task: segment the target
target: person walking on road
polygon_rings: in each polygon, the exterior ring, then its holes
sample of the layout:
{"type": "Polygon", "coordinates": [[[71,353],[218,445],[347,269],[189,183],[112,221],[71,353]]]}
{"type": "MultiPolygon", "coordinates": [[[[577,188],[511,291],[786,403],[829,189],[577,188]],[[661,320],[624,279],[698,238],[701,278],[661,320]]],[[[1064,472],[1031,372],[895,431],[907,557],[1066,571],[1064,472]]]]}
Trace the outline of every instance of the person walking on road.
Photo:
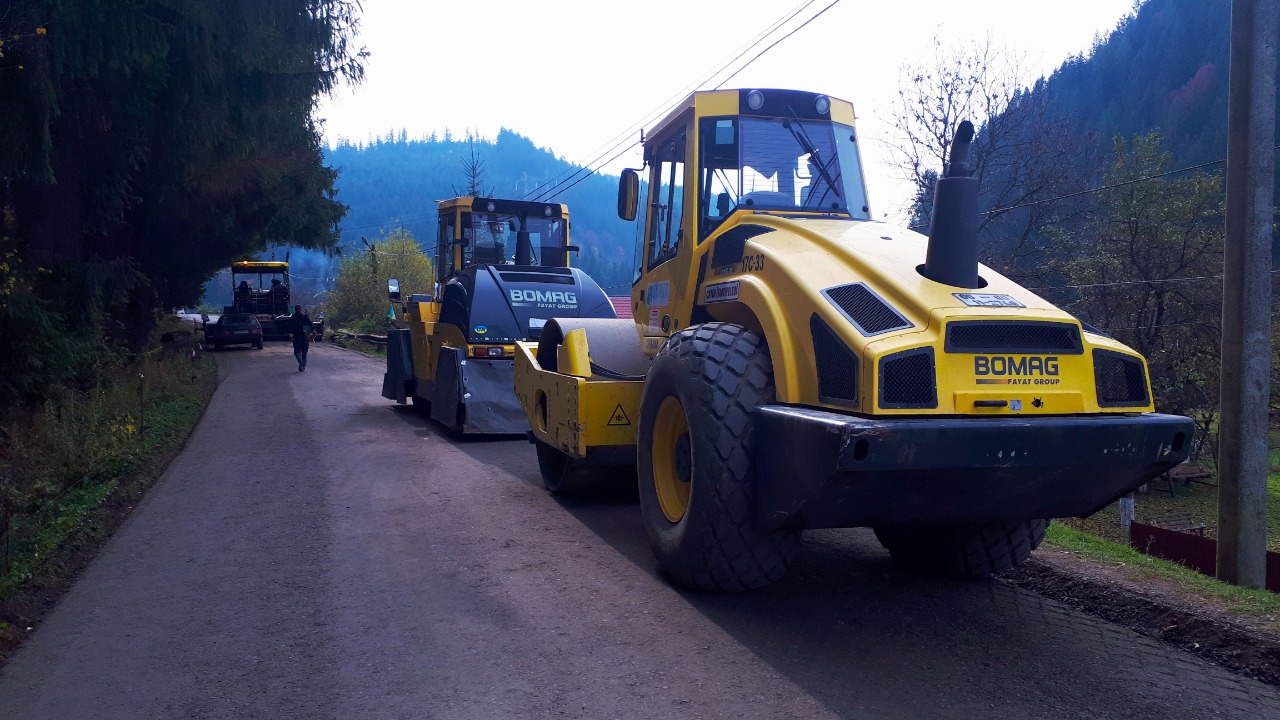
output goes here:
{"type": "Polygon", "coordinates": [[[304,313],[301,305],[297,303],[294,307],[294,312],[289,316],[288,328],[292,338],[295,357],[298,363],[298,372],[305,372],[308,348],[314,334],[312,322],[308,315],[304,313]]]}

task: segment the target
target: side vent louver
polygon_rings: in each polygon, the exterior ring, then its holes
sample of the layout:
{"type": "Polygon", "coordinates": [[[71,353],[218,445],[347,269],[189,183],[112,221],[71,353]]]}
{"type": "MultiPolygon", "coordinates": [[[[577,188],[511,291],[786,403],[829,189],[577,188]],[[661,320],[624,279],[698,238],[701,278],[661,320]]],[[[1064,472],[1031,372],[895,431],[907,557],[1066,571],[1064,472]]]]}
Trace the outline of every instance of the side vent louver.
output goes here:
{"type": "Polygon", "coordinates": [[[858,358],[817,314],[812,314],[810,324],[817,369],[820,399],[825,402],[843,405],[856,406],[858,402],[858,358]]]}
{"type": "Polygon", "coordinates": [[[1127,407],[1144,406],[1148,404],[1147,381],[1143,364],[1138,358],[1120,353],[1095,348],[1093,354],[1098,404],[1103,407],[1127,407]]]}
{"type": "Polygon", "coordinates": [[[821,292],[850,320],[864,336],[871,336],[895,330],[910,328],[912,324],[863,283],[854,283],[825,289],[821,292]]]}
{"type": "Polygon", "coordinates": [[[924,347],[887,355],[880,359],[879,386],[879,407],[884,408],[934,408],[938,406],[933,347],[924,347]]]}

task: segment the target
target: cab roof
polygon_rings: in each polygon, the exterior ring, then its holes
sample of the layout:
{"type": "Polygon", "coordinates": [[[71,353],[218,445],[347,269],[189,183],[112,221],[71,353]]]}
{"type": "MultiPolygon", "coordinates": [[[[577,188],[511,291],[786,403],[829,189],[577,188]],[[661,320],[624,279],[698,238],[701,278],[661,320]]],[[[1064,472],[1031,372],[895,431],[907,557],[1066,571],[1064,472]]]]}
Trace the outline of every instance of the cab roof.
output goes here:
{"type": "Polygon", "coordinates": [[[699,117],[718,116],[739,116],[786,117],[794,115],[798,120],[830,120],[850,126],[854,125],[855,115],[852,103],[820,93],[799,90],[768,88],[741,88],[723,90],[695,91],[678,104],[659,122],[645,133],[645,137],[662,134],[665,129],[678,122],[682,122],[691,111],[699,117]],[[825,98],[830,102],[826,112],[818,112],[814,104],[820,98],[825,98]],[[752,93],[757,93],[761,103],[758,108],[752,108],[749,99],[752,93]]]}
{"type": "Polygon", "coordinates": [[[445,211],[460,208],[465,211],[474,209],[479,212],[518,213],[528,213],[540,216],[551,217],[568,217],[568,207],[561,203],[530,201],[526,200],[467,196],[460,196],[450,199],[437,201],[440,211],[445,211]],[[489,211],[488,204],[493,204],[493,209],[489,211]]]}

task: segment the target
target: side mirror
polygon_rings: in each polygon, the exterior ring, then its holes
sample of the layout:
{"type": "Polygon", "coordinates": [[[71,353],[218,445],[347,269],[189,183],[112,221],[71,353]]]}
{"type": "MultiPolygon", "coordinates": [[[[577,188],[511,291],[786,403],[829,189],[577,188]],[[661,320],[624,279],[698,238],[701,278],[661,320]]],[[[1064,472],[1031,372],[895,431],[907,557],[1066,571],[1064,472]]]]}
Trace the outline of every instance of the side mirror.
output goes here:
{"type": "Polygon", "coordinates": [[[393,278],[388,280],[388,289],[389,299],[392,301],[399,301],[401,297],[398,280],[393,278]]]}
{"type": "Polygon", "coordinates": [[[617,207],[618,215],[621,219],[628,221],[634,221],[637,213],[639,190],[639,175],[637,171],[632,169],[624,169],[619,179],[619,183],[617,207]]]}

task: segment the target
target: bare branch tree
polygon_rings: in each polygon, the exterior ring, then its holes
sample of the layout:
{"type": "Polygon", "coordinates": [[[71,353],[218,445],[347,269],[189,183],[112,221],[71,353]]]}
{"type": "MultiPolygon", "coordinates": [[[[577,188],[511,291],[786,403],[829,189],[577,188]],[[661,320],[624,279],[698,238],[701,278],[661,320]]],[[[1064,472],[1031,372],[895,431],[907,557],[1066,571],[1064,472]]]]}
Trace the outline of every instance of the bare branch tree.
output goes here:
{"type": "Polygon", "coordinates": [[[946,161],[949,144],[961,120],[971,120],[979,129],[971,153],[984,207],[980,228],[983,257],[1003,271],[1015,275],[1042,266],[1034,260],[1043,250],[1047,229],[1060,222],[1066,205],[1055,200],[1083,188],[1089,177],[1081,168],[1090,144],[1074,139],[1064,119],[1053,116],[1044,80],[1027,89],[1023,57],[994,46],[989,39],[953,49],[946,46],[935,36],[933,60],[904,68],[893,121],[897,136],[891,144],[896,168],[915,186],[915,196],[910,210],[912,227],[924,231],[930,222],[934,184],[946,161]]]}
{"type": "Polygon", "coordinates": [[[469,144],[469,156],[461,159],[466,184],[465,191],[460,191],[455,185],[454,189],[455,195],[462,196],[478,197],[494,194],[491,187],[487,193],[482,188],[482,179],[485,173],[484,163],[479,157],[475,149],[475,135],[469,130],[467,136],[469,144]]]}
{"type": "MultiPolygon", "coordinates": [[[[894,126],[898,136],[890,144],[895,156],[894,164],[916,187],[917,198],[932,196],[935,174],[945,163],[950,143],[961,121],[970,120],[976,127],[985,129],[1010,106],[1023,84],[1022,57],[995,47],[989,39],[960,48],[945,47],[940,37],[935,37],[933,61],[904,67],[895,104],[894,126]]],[[[979,173],[988,164],[990,155],[1000,147],[1001,135],[988,132],[976,138],[970,156],[979,173]]]]}

